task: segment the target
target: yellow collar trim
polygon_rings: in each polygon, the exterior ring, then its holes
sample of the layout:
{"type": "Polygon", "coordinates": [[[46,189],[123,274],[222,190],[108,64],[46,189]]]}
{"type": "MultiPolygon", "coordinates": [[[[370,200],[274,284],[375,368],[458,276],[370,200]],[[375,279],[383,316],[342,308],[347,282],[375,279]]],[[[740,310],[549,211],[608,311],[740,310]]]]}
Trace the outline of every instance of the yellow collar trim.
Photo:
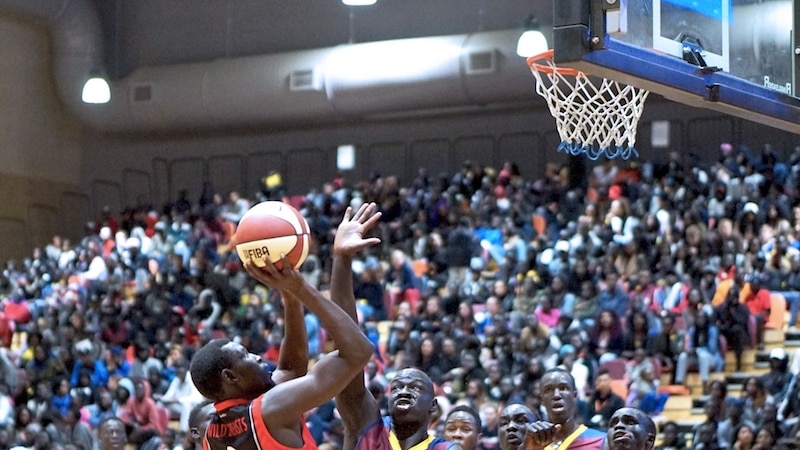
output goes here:
{"type": "MultiPolygon", "coordinates": [[[[436,438],[429,435],[425,440],[409,448],[408,450],[427,450],[429,444],[436,438]]],[[[389,430],[389,441],[391,446],[393,450],[403,450],[393,430],[389,430]]]]}
{"type": "Polygon", "coordinates": [[[577,429],[572,432],[568,437],[557,446],[552,444],[547,447],[551,450],[567,450],[574,440],[588,428],[584,425],[580,425],[577,429]]]}

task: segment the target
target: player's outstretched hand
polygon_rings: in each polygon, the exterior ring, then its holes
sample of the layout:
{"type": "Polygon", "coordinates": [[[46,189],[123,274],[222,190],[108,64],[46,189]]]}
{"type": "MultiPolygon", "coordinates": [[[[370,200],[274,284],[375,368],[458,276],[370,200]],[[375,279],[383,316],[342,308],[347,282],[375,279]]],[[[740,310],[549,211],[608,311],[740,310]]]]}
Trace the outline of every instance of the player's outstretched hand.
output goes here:
{"type": "Polygon", "coordinates": [[[520,450],[541,450],[555,441],[557,433],[561,428],[561,424],[555,424],[545,421],[537,421],[527,425],[524,443],[520,448],[520,450]]]}
{"type": "Polygon", "coordinates": [[[268,256],[262,258],[267,267],[260,268],[255,265],[252,260],[245,261],[243,265],[251,277],[268,287],[282,291],[288,291],[293,292],[301,286],[304,281],[303,277],[297,270],[293,269],[291,265],[284,255],[281,259],[282,268],[278,269],[270,260],[268,256]]]}
{"type": "Polygon", "coordinates": [[[366,238],[363,236],[380,220],[381,212],[376,212],[377,205],[374,203],[364,204],[360,206],[358,210],[354,213],[351,207],[346,208],[342,223],[338,226],[334,240],[333,251],[334,256],[352,256],[359,251],[370,246],[380,243],[380,239],[376,237],[366,238]]]}

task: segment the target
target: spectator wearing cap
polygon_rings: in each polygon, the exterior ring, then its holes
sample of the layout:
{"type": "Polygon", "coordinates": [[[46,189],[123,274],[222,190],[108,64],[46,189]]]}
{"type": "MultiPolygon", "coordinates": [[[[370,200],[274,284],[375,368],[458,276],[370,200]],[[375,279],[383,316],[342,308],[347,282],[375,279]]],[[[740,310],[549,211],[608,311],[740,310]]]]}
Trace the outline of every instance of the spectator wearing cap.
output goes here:
{"type": "Polygon", "coordinates": [[[550,259],[547,263],[548,271],[551,276],[564,275],[568,274],[571,266],[569,259],[570,243],[565,240],[559,240],[554,244],[552,255],[550,259]]]}
{"type": "Polygon", "coordinates": [[[763,342],[765,325],[770,313],[771,305],[770,297],[771,293],[763,285],[763,279],[760,272],[753,272],[745,277],[745,284],[741,290],[739,300],[748,308],[750,315],[756,318],[758,331],[757,340],[759,348],[763,348],[763,342]]]}
{"type": "Polygon", "coordinates": [[[148,263],[149,259],[141,250],[142,245],[141,241],[138,237],[132,236],[126,239],[122,247],[123,251],[121,261],[125,276],[125,281],[135,281],[136,293],[144,293],[147,289],[147,281],[149,277],[149,268],[148,263]]]}
{"type": "Polygon", "coordinates": [[[116,242],[114,238],[110,227],[105,226],[100,228],[98,235],[101,242],[101,247],[102,251],[101,254],[103,258],[109,258],[116,249],[116,242]]]}
{"type": "Polygon", "coordinates": [[[744,204],[737,220],[736,228],[745,241],[758,236],[760,227],[762,223],[759,214],[760,210],[758,205],[754,202],[751,201],[744,204]]]}
{"type": "Polygon", "coordinates": [[[109,372],[105,362],[102,358],[98,358],[94,351],[93,345],[87,341],[82,341],[75,345],[78,357],[74,364],[69,383],[73,386],[78,386],[81,373],[85,371],[90,374],[90,385],[94,390],[107,385],[109,378],[109,372]]]}
{"type": "Polygon", "coordinates": [[[765,374],[761,375],[761,380],[768,393],[774,398],[776,403],[780,403],[786,397],[793,374],[788,370],[789,364],[789,360],[786,351],[782,348],[773,348],[769,354],[769,362],[770,370],[765,374]]]}

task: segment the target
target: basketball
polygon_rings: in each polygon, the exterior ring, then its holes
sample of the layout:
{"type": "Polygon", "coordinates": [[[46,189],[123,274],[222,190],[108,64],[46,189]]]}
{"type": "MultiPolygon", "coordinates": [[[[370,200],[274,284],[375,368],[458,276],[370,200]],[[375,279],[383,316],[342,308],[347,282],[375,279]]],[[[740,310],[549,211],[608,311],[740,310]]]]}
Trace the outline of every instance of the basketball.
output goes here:
{"type": "Polygon", "coordinates": [[[265,201],[252,206],[242,217],[231,240],[241,261],[253,260],[256,267],[265,267],[263,259],[266,255],[281,270],[281,256],[285,254],[286,258],[295,269],[299,269],[309,253],[310,240],[308,223],[298,210],[288,204],[278,201],[265,201]]]}

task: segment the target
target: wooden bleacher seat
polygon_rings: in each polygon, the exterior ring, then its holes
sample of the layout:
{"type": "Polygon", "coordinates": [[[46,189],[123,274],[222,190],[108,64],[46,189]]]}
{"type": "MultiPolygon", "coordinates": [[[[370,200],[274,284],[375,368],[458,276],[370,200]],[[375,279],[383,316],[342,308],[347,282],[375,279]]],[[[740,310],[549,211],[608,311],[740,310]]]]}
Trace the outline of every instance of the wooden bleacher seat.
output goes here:
{"type": "MultiPolygon", "coordinates": [[[[751,347],[745,349],[742,358],[742,372],[735,372],[735,356],[732,350],[727,349],[724,355],[725,365],[723,371],[710,374],[709,380],[722,379],[726,381],[728,388],[728,396],[739,397],[745,380],[749,377],[762,375],[769,369],[763,365],[764,354],[774,347],[791,348],[800,343],[800,333],[788,333],[784,330],[788,325],[785,298],[771,298],[771,313],[777,314],[773,319],[772,314],[767,322],[769,326],[764,330],[764,338],[765,350],[758,350],[754,339],[751,347]]],[[[669,392],[670,396],[663,412],[653,419],[660,425],[667,421],[675,421],[679,426],[679,432],[685,435],[687,439],[692,439],[691,431],[693,426],[705,420],[701,407],[705,400],[700,391],[692,386],[691,390],[684,386],[663,384],[660,388],[659,392],[669,392]]],[[[686,382],[690,385],[699,381],[699,376],[695,373],[688,373],[686,382]]],[[[755,338],[755,321],[752,315],[749,325],[751,337],[755,338]]],[[[660,430],[656,441],[661,441],[660,430]]]]}
{"type": "Polygon", "coordinates": [[[547,225],[545,217],[540,214],[534,214],[532,218],[532,224],[538,236],[546,236],[547,230],[547,225]]]}
{"type": "Polygon", "coordinates": [[[786,320],[785,316],[786,310],[786,300],[782,294],[772,293],[770,296],[770,314],[764,328],[776,330],[783,330],[786,320]]]}
{"type": "Polygon", "coordinates": [[[429,266],[427,259],[417,259],[412,262],[412,269],[414,273],[417,277],[421,277],[428,272],[429,266]]]}

